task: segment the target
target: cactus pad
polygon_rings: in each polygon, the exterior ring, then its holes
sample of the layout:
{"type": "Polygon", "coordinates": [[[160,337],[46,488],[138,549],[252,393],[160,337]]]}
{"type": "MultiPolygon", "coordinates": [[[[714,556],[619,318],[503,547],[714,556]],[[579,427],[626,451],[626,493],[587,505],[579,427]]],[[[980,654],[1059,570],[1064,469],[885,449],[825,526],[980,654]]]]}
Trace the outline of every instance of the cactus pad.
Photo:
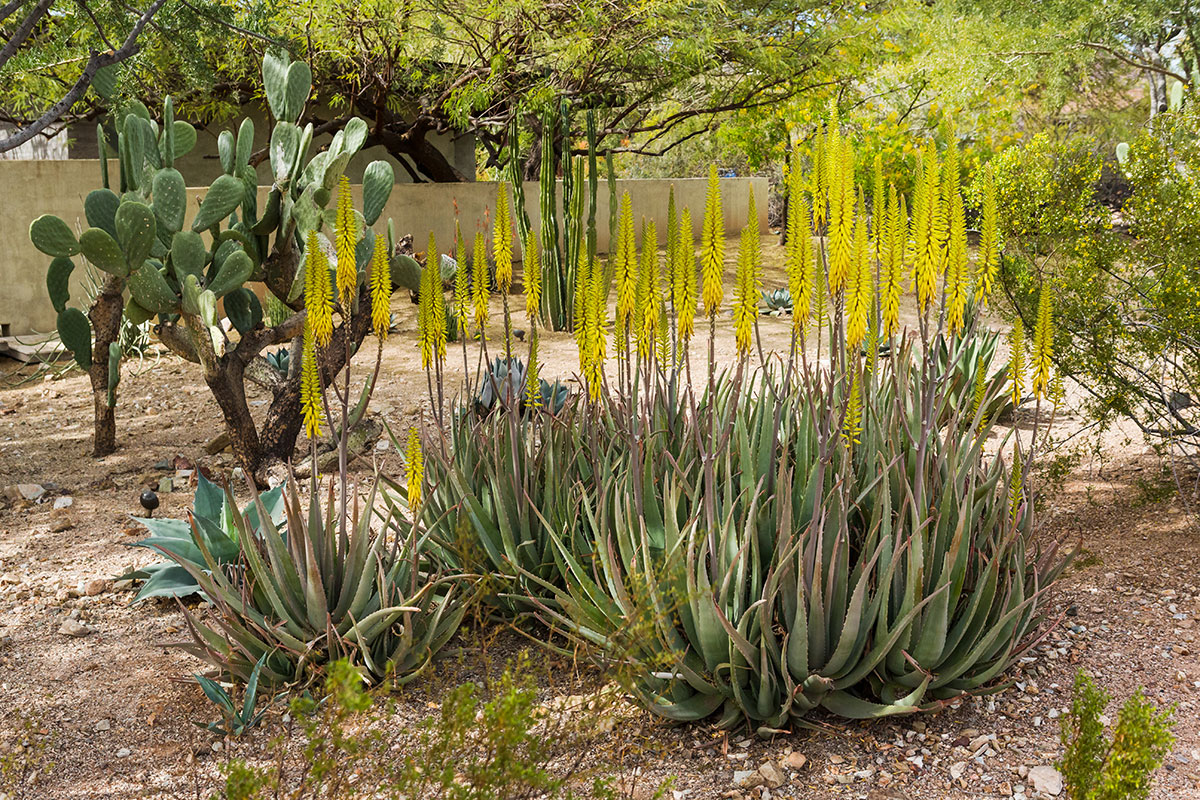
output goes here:
{"type": "Polygon", "coordinates": [[[63,257],[53,259],[47,271],[46,280],[48,293],[55,311],[61,314],[66,308],[66,303],[70,300],[69,289],[69,281],[75,265],[70,259],[63,257]]]}
{"type": "Polygon", "coordinates": [[[169,167],[159,170],[154,176],[152,185],[154,214],[160,229],[170,233],[174,233],[183,230],[187,199],[183,176],[176,170],[169,167]]]}
{"type": "Polygon", "coordinates": [[[380,160],[369,164],[364,172],[362,184],[363,188],[363,213],[365,221],[368,226],[375,224],[382,212],[394,185],[394,171],[390,163],[380,160]]]}
{"type": "Polygon", "coordinates": [[[229,255],[221,265],[219,270],[208,286],[216,297],[220,297],[240,287],[250,276],[253,271],[253,261],[243,250],[237,250],[229,255]]]}
{"type": "Polygon", "coordinates": [[[247,288],[242,287],[227,294],[224,299],[224,310],[230,321],[240,334],[244,335],[262,322],[263,316],[262,306],[254,292],[247,288]]]}
{"type": "Polygon", "coordinates": [[[172,240],[170,258],[173,272],[177,280],[182,284],[188,274],[202,276],[208,254],[200,234],[190,231],[183,231],[175,234],[172,240]]]}
{"type": "Polygon", "coordinates": [[[230,215],[242,202],[245,194],[243,184],[239,179],[229,175],[221,175],[210,187],[191,226],[193,231],[199,232],[207,229],[220,222],[230,215]]]}
{"type": "Polygon", "coordinates": [[[177,312],[179,305],[179,298],[156,268],[149,263],[145,263],[129,274],[128,285],[133,299],[146,310],[161,314],[177,312]]]}
{"type": "Polygon", "coordinates": [[[67,308],[58,314],[57,321],[57,327],[61,342],[73,355],[80,367],[86,370],[90,368],[92,363],[91,352],[91,328],[88,319],[78,308],[67,308]]]}
{"type": "Polygon", "coordinates": [[[80,253],[79,244],[71,230],[63,220],[53,215],[43,215],[34,220],[30,225],[29,234],[31,241],[38,250],[53,257],[69,257],[80,253]]]}
{"type": "Polygon", "coordinates": [[[85,215],[90,226],[103,230],[115,238],[116,234],[115,215],[120,203],[118,196],[108,189],[98,189],[89,193],[84,201],[85,215]]]}
{"type": "Polygon", "coordinates": [[[116,240],[101,228],[89,228],[80,236],[80,247],[84,257],[95,266],[103,271],[118,277],[124,277],[130,272],[124,253],[116,240]]]}
{"type": "Polygon", "coordinates": [[[137,202],[122,202],[116,213],[115,222],[117,230],[117,240],[121,246],[130,269],[137,269],[150,255],[155,243],[157,226],[153,212],[148,206],[137,202]]]}

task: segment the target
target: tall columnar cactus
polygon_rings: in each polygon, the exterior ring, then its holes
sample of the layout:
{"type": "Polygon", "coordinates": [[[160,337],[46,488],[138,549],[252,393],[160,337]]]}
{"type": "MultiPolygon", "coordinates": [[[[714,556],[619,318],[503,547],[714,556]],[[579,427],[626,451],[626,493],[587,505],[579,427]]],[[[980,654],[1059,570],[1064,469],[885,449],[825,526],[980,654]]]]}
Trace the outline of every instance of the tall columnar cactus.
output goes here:
{"type": "MultiPolygon", "coordinates": [[[[190,209],[184,178],[173,164],[194,146],[197,137],[191,125],[175,119],[172,99],[166,98],[159,122],[137,101],[114,114],[119,162],[119,192],[109,188],[107,165],[102,158],[104,187],[90,192],[83,203],[88,227],[77,236],[65,221],[47,214],[30,224],[30,241],[52,259],[45,279],[63,344],[92,378],[97,417],[96,455],[113,451],[115,444],[111,415],[119,373],[119,348],[113,348],[122,315],[137,325],[157,317],[156,331],[169,349],[200,365],[226,420],[237,454],[245,466],[254,471],[269,457],[289,457],[300,421],[298,375],[289,379],[265,368],[262,349],[297,338],[303,325],[303,251],[309,231],[332,240],[335,228],[331,196],[351,158],[364,146],[368,124],[353,117],[324,150],[311,156],[313,125],[297,125],[312,88],[308,65],[269,52],[262,62],[262,78],[273,121],[264,158],[271,178],[264,202],[259,202],[259,174],[255,166],[254,123],[249,117],[217,139],[222,171],[190,209]],[[105,281],[88,314],[69,306],[69,280],[79,255],[105,274],[105,281]],[[248,411],[243,376],[275,391],[261,436],[248,411]],[[268,328],[255,285],[261,285],[288,306],[290,317],[268,328]],[[221,306],[240,337],[233,339],[218,320],[221,306]],[[107,432],[101,437],[102,403],[107,412],[107,432]]],[[[348,253],[365,292],[364,268],[375,250],[373,225],[379,220],[395,179],[390,165],[382,161],[369,164],[363,175],[364,209],[354,228],[362,233],[348,253]]],[[[356,343],[370,330],[370,302],[342,304],[340,334],[356,343]]],[[[415,289],[413,261],[404,255],[391,260],[392,281],[415,289]]],[[[330,347],[324,365],[330,377],[340,369],[346,347],[330,347]]]]}

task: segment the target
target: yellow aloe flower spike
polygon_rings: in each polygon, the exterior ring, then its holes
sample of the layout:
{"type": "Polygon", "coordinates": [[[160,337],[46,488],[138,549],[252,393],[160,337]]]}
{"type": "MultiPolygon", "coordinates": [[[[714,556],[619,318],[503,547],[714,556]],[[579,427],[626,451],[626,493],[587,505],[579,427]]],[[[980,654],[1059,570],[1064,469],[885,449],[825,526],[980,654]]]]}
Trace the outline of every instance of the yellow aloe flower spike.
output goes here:
{"type": "Polygon", "coordinates": [[[749,221],[741,235],[735,283],[733,312],[735,341],[739,356],[746,357],[751,351],[754,324],[758,314],[758,305],[761,294],[760,280],[759,278],[757,220],[753,189],[751,188],[749,199],[749,221]]]}
{"type": "Polygon", "coordinates": [[[860,191],[858,202],[858,211],[853,242],[854,264],[847,283],[845,310],[846,322],[845,333],[847,352],[856,352],[866,336],[870,314],[873,309],[873,274],[871,266],[871,249],[868,234],[864,200],[860,191]]]}
{"type": "Polygon", "coordinates": [[[1010,476],[1009,488],[1010,506],[1009,514],[1011,522],[1016,525],[1019,518],[1022,506],[1024,481],[1022,459],[1019,442],[1014,442],[1013,455],[1010,476]]]}
{"type": "Polygon", "coordinates": [[[488,321],[489,311],[490,290],[489,283],[490,278],[489,274],[484,236],[482,232],[477,232],[474,240],[473,255],[472,286],[472,296],[475,319],[475,325],[481,336],[488,321]]]}
{"type": "Polygon", "coordinates": [[[881,261],[884,245],[885,211],[887,190],[884,184],[882,160],[882,153],[876,153],[874,162],[872,196],[873,206],[871,219],[873,256],[877,261],[881,261]]]}
{"type": "Polygon", "coordinates": [[[860,371],[856,368],[854,372],[842,427],[842,437],[849,448],[859,444],[862,431],[862,394],[860,371]]]}
{"type": "Polygon", "coordinates": [[[337,291],[344,313],[348,316],[356,295],[357,281],[356,246],[359,238],[349,179],[344,173],[340,178],[338,200],[336,212],[336,242],[335,249],[337,261],[336,276],[337,291]]]}
{"type": "Polygon", "coordinates": [[[540,370],[538,348],[538,336],[536,327],[531,327],[530,334],[530,347],[527,371],[526,396],[526,404],[530,409],[542,407],[542,398],[540,384],[540,370]]]}
{"type": "Polygon", "coordinates": [[[964,326],[964,315],[968,294],[967,277],[968,267],[967,240],[964,205],[960,194],[955,193],[949,200],[951,210],[949,243],[948,241],[945,295],[947,329],[952,334],[960,333],[964,326]]]}
{"type": "Polygon", "coordinates": [[[526,312],[531,325],[535,324],[540,312],[542,282],[540,257],[535,236],[531,230],[525,237],[523,252],[523,281],[526,294],[526,312]]]}
{"type": "Polygon", "coordinates": [[[459,224],[456,219],[456,247],[455,251],[456,263],[456,268],[453,298],[453,307],[456,323],[458,337],[465,337],[468,329],[468,315],[471,302],[470,289],[470,279],[467,247],[459,224]]]}
{"type": "Polygon", "coordinates": [[[638,324],[635,334],[638,358],[648,358],[656,342],[659,319],[658,307],[661,303],[661,282],[659,276],[659,268],[657,246],[657,233],[655,221],[651,218],[643,225],[642,254],[642,262],[639,274],[635,319],[638,324]]]}
{"type": "Polygon", "coordinates": [[[415,427],[410,428],[405,459],[407,491],[409,507],[415,508],[421,504],[424,472],[424,461],[420,441],[415,427]]]}
{"type": "Polygon", "coordinates": [[[943,260],[944,219],[943,206],[940,196],[939,167],[935,148],[931,143],[927,148],[921,179],[921,190],[917,207],[914,214],[914,237],[915,241],[914,274],[920,311],[924,313],[936,295],[937,279],[943,260]]]}
{"type": "Polygon", "coordinates": [[[794,150],[788,182],[788,238],[785,259],[785,270],[788,281],[788,289],[793,301],[793,334],[803,333],[807,325],[812,305],[812,282],[811,271],[815,265],[809,211],[804,199],[799,153],[794,150]]]}
{"type": "Polygon", "coordinates": [[[321,424],[323,408],[323,403],[316,356],[315,336],[310,321],[306,319],[303,335],[301,382],[301,402],[305,431],[309,439],[319,438],[322,434],[321,424]]]}
{"type": "Polygon", "coordinates": [[[1039,400],[1045,395],[1050,387],[1050,375],[1053,345],[1053,300],[1051,286],[1044,281],[1039,295],[1038,316],[1034,334],[1033,355],[1033,369],[1032,390],[1039,400]]]}
{"type": "Polygon", "coordinates": [[[1024,390],[1025,350],[1026,334],[1024,326],[1021,320],[1018,316],[1014,321],[1009,337],[1010,357],[1008,368],[1008,376],[1011,383],[1011,398],[1014,409],[1019,406],[1024,390]]]}
{"type": "Polygon", "coordinates": [[[583,375],[585,363],[585,337],[588,315],[591,310],[590,302],[591,282],[591,268],[594,262],[589,259],[586,246],[578,249],[577,267],[575,275],[574,312],[576,321],[573,331],[580,359],[580,370],[583,375]]]}
{"type": "Polygon", "coordinates": [[[993,171],[990,166],[985,171],[982,210],[982,219],[976,280],[979,302],[981,307],[986,305],[993,290],[1000,261],[1000,239],[998,231],[997,206],[993,171]]]}
{"type": "Polygon", "coordinates": [[[306,252],[304,294],[308,323],[312,329],[315,346],[324,347],[328,345],[332,334],[332,325],[331,292],[328,260],[321,246],[316,231],[310,230],[307,237],[306,252]]]}
{"type": "Polygon", "coordinates": [[[618,239],[616,253],[615,277],[617,300],[615,336],[622,337],[628,333],[635,314],[638,269],[633,214],[629,193],[625,192],[621,197],[618,225],[618,239]]]}
{"type": "Polygon", "coordinates": [[[603,270],[593,262],[587,270],[589,284],[586,323],[586,329],[584,333],[583,370],[590,398],[594,401],[599,399],[602,386],[604,366],[606,357],[607,315],[607,297],[604,288],[603,270]]]}
{"type": "Polygon", "coordinates": [[[438,250],[434,234],[430,232],[427,253],[427,269],[430,273],[429,282],[430,298],[429,305],[430,315],[429,320],[434,358],[439,362],[444,361],[447,341],[447,326],[445,302],[441,272],[441,255],[438,250]]]}
{"type": "Polygon", "coordinates": [[[830,211],[830,259],[828,281],[830,294],[836,296],[844,289],[851,272],[855,268],[854,239],[855,222],[854,215],[855,193],[853,181],[854,159],[852,147],[848,140],[841,140],[839,153],[833,168],[837,173],[837,184],[831,187],[830,211]]]}
{"type": "Polygon", "coordinates": [[[712,319],[718,314],[724,297],[723,275],[724,265],[724,226],[719,179],[715,165],[711,165],[707,190],[700,251],[702,288],[701,299],[704,314],[712,319]]]}
{"type": "Polygon", "coordinates": [[[677,254],[678,240],[679,218],[675,199],[674,184],[672,183],[669,190],[667,220],[665,258],[665,290],[668,300],[673,304],[677,280],[676,273],[679,261],[677,254]]]}
{"type": "Polygon", "coordinates": [[[498,187],[496,212],[493,233],[493,256],[497,286],[502,294],[506,294],[510,291],[513,277],[513,249],[511,216],[509,208],[508,184],[502,181],[498,187]]]}
{"type": "Polygon", "coordinates": [[[881,308],[884,335],[891,336],[899,332],[899,304],[904,260],[903,256],[907,225],[904,215],[904,198],[898,197],[894,185],[889,187],[883,238],[884,242],[882,249],[881,308]]]}
{"type": "Polygon", "coordinates": [[[374,238],[373,256],[370,265],[370,289],[373,332],[382,340],[386,339],[390,324],[390,301],[392,290],[390,267],[385,237],[377,234],[374,238]]]}
{"type": "Polygon", "coordinates": [[[697,282],[695,250],[693,244],[693,224],[689,208],[685,207],[682,211],[677,233],[678,239],[675,252],[678,263],[675,268],[674,308],[677,316],[676,322],[679,340],[686,345],[694,333],[694,323],[696,312],[696,296],[697,282]]]}

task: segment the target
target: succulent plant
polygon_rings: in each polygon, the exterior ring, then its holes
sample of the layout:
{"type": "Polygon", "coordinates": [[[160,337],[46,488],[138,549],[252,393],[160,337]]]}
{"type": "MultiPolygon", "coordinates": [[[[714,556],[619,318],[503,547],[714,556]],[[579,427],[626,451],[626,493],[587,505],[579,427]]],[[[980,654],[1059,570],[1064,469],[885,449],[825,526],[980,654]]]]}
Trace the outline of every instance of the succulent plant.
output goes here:
{"type": "MultiPolygon", "coordinates": [[[[258,515],[261,506],[276,527],[282,523],[284,512],[281,487],[274,488],[260,495],[257,502],[248,505],[239,511],[231,493],[207,480],[201,473],[197,473],[198,483],[190,516],[192,521],[163,518],[133,518],[150,532],[150,536],[129,546],[147,548],[161,555],[169,551],[197,561],[201,559],[200,541],[216,562],[224,566],[236,562],[240,554],[238,542],[239,532],[244,528],[260,539],[263,535],[258,515]],[[235,517],[243,521],[241,525],[235,524],[235,517]]],[[[191,573],[174,559],[149,565],[124,574],[118,580],[144,580],[133,602],[155,597],[183,597],[202,594],[202,589],[191,573]]],[[[153,506],[157,508],[158,500],[154,496],[153,506]]]]}
{"type": "Polygon", "coordinates": [[[277,525],[261,494],[253,499],[257,517],[227,512],[233,500],[226,490],[226,517],[230,536],[219,537],[195,515],[188,533],[162,539],[153,546],[190,575],[213,608],[204,616],[184,610],[194,641],[184,648],[230,675],[246,681],[261,660],[262,679],[272,684],[304,683],[319,675],[327,661],[345,658],[362,665],[372,679],[390,677],[402,683],[419,675],[458,628],[467,607],[464,578],[443,574],[425,535],[390,514],[377,512],[374,484],[361,509],[356,502],[345,530],[340,532],[332,482],[323,508],[320,488],[313,477],[306,511],[295,479],[289,481],[284,495],[285,525],[277,525]]]}
{"type": "MultiPolygon", "coordinates": [[[[480,387],[474,405],[476,413],[482,416],[489,414],[499,406],[512,407],[514,400],[520,414],[529,412],[527,390],[528,376],[527,369],[522,359],[514,357],[507,359],[498,356],[478,381],[480,387]]],[[[569,389],[557,379],[553,384],[539,377],[540,408],[554,415],[562,410],[570,394],[569,389]]]]}
{"type": "Polygon", "coordinates": [[[765,307],[768,313],[777,316],[792,313],[793,307],[793,299],[790,292],[787,288],[778,288],[769,292],[764,291],[762,294],[762,303],[765,307]]]}

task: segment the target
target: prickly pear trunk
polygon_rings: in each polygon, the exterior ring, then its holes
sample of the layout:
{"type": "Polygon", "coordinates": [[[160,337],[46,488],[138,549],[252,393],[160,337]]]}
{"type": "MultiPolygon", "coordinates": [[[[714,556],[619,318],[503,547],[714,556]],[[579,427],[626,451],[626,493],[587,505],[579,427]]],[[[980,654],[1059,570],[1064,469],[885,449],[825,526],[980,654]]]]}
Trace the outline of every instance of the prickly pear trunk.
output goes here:
{"type": "Polygon", "coordinates": [[[109,344],[117,340],[119,335],[124,304],[122,295],[123,281],[115,276],[107,276],[90,309],[88,315],[95,335],[91,366],[88,372],[93,392],[94,414],[94,433],[93,456],[98,458],[116,452],[116,434],[114,408],[108,405],[109,359],[109,344]]]}

